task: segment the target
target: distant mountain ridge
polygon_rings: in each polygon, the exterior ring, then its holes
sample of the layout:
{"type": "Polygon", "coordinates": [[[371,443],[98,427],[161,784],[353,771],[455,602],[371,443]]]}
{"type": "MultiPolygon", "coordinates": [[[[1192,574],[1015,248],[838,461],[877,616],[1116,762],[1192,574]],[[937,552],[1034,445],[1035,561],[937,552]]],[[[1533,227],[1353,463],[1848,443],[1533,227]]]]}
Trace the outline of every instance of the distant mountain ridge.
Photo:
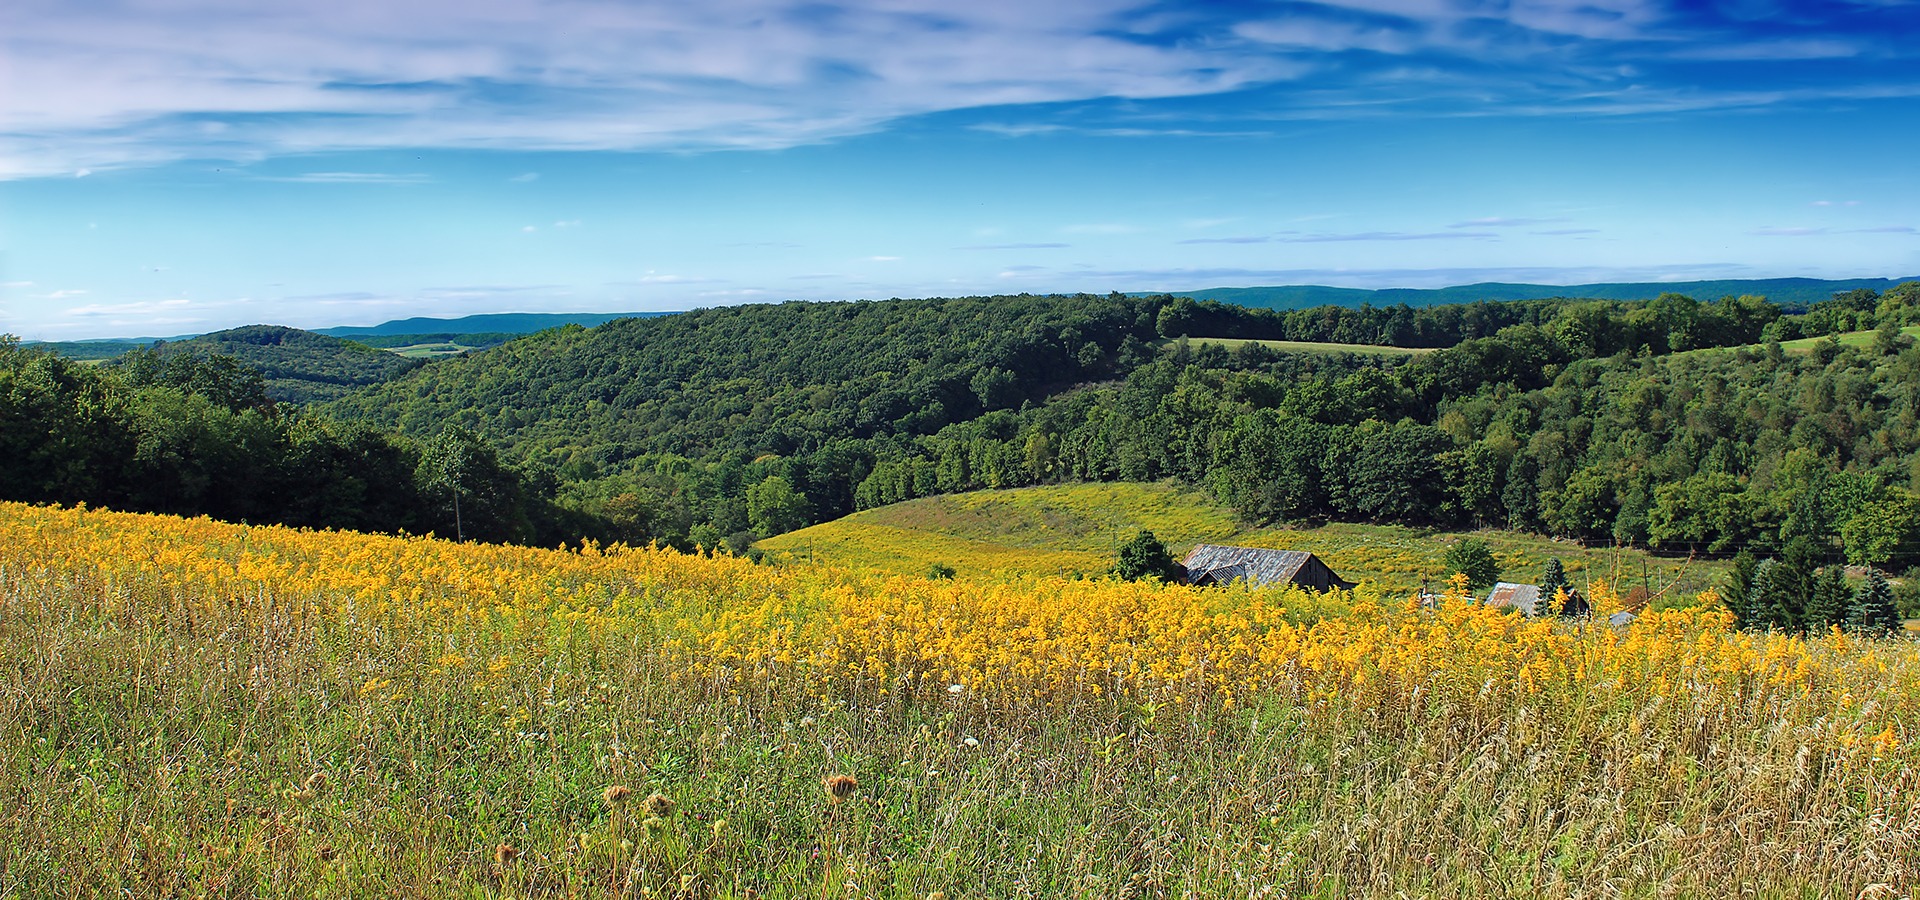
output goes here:
{"type": "Polygon", "coordinates": [[[618,313],[503,313],[479,314],[456,318],[417,317],[390,321],[372,326],[338,326],[311,330],[315,333],[338,337],[481,333],[504,333],[527,334],[552,328],[575,324],[590,328],[621,318],[647,318],[675,314],[671,312],[622,312],[618,313]]]}
{"type": "MultiPolygon", "coordinates": [[[[1913,278],[1812,279],[1808,278],[1736,279],[1677,282],[1634,282],[1557,285],[1491,282],[1432,289],[1397,288],[1365,289],[1307,285],[1204,289],[1169,293],[1173,296],[1216,301],[1249,307],[1289,310],[1329,305],[1355,307],[1364,303],[1378,307],[1404,304],[1415,307],[1462,303],[1559,298],[1622,300],[1650,300],[1664,293],[1679,293],[1705,301],[1725,296],[1759,295],[1782,307],[1802,307],[1829,298],[1835,293],[1864,288],[1882,292],[1913,278]]],[[[1138,296],[1154,295],[1162,292],[1140,292],[1138,296]]]]}

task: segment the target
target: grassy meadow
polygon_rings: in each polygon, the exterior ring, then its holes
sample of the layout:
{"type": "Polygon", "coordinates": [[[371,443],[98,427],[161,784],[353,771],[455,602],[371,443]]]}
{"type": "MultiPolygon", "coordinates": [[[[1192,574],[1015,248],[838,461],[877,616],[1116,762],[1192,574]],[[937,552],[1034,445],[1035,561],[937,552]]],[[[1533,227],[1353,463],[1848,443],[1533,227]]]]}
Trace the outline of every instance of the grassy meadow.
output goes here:
{"type": "MultiPolygon", "coordinates": [[[[1831,337],[1843,346],[1860,348],[1872,346],[1876,340],[1877,330],[1863,330],[1838,334],[1831,337]]],[[[1819,343],[1825,342],[1828,338],[1824,337],[1805,338],[1782,342],[1781,346],[1784,351],[1792,353],[1811,353],[1819,343]]],[[[1920,326],[1908,326],[1901,329],[1902,334],[1911,339],[1920,339],[1920,326]]]]}
{"type": "Polygon", "coordinates": [[[1919,659],[1910,640],[1740,634],[1710,604],[1646,615],[1622,631],[1524,620],[1450,597],[1431,610],[1370,587],[1313,600],[1293,591],[1177,587],[1011,575],[940,580],[619,548],[562,552],[0,503],[0,897],[1171,897],[1910,896],[1920,881],[1919,659]]]}
{"type": "Polygon", "coordinates": [[[1346,580],[1367,582],[1388,593],[1441,588],[1449,574],[1443,561],[1448,548],[1465,536],[1488,542],[1509,581],[1536,582],[1549,558],[1559,557],[1576,583],[1597,577],[1619,587],[1623,593],[1637,589],[1663,601],[1684,602],[1718,582],[1729,564],[1595,547],[1508,531],[1440,532],[1399,526],[1339,523],[1307,528],[1251,528],[1202,491],[1171,484],[1108,483],[1061,485],[927,497],[867,511],[758,542],[756,546],[782,564],[820,563],[900,574],[925,574],[937,563],[964,573],[1099,576],[1112,568],[1120,545],[1142,529],[1150,529],[1179,556],[1198,543],[1225,543],[1315,552],[1346,580]]]}
{"type": "MultiPolygon", "coordinates": [[[[1343,353],[1367,356],[1401,357],[1416,356],[1434,352],[1432,348],[1410,348],[1382,345],[1302,341],[1248,339],[1203,337],[1205,338],[1187,338],[1191,346],[1213,345],[1232,350],[1245,345],[1257,345],[1276,352],[1314,354],[1334,354],[1343,353]]],[[[1162,345],[1174,343],[1166,340],[1162,345]]]]}

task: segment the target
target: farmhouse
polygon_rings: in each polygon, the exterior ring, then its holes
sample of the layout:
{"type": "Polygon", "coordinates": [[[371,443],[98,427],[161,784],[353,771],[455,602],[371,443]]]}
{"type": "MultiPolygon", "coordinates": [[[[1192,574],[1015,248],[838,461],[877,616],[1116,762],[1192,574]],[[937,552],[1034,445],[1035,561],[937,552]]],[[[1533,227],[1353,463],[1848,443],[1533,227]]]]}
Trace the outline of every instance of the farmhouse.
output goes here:
{"type": "Polygon", "coordinates": [[[1317,591],[1354,588],[1355,583],[1342,580],[1323,562],[1310,552],[1203,544],[1195,547],[1182,562],[1186,583],[1194,585],[1224,585],[1240,579],[1254,585],[1286,586],[1290,584],[1317,591]]]}

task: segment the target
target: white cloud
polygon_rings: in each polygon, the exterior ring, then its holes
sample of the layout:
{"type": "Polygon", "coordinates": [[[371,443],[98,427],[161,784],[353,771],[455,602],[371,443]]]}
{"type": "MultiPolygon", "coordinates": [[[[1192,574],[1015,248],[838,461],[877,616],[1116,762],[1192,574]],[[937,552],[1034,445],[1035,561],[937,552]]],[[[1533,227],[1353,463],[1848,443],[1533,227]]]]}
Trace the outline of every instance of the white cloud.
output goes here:
{"type": "Polygon", "coordinates": [[[960,5],[940,0],[869,0],[834,6],[748,0],[603,2],[559,0],[355,0],[261,5],[230,0],[110,0],[80,6],[64,0],[11,0],[0,13],[0,57],[7,60],[8,103],[0,106],[0,178],[146,164],[194,156],[251,159],[282,153],[409,147],[544,149],[675,149],[783,147],[872,131],[900,117],[955,109],[1113,97],[1155,98],[1216,92],[1274,80],[1299,69],[1293,62],[1231,46],[1204,46],[1128,33],[1133,0],[1066,0],[1045,4],[991,0],[960,5]]]}
{"type": "Polygon", "coordinates": [[[58,300],[85,295],[89,292],[84,289],[63,289],[56,290],[46,295],[47,299],[58,300]]]}
{"type": "Polygon", "coordinates": [[[35,283],[31,281],[13,281],[9,282],[0,283],[0,288],[13,289],[20,289],[34,286],[35,283]]]}
{"type": "Polygon", "coordinates": [[[891,262],[900,261],[903,257],[886,255],[866,256],[866,260],[872,262],[891,262]]]}
{"type": "Polygon", "coordinates": [[[531,225],[526,225],[521,228],[522,233],[533,233],[537,231],[537,226],[531,225]]]}
{"type": "Polygon", "coordinates": [[[581,220],[575,219],[558,221],[553,223],[552,227],[559,229],[578,227],[581,225],[581,220]]]}

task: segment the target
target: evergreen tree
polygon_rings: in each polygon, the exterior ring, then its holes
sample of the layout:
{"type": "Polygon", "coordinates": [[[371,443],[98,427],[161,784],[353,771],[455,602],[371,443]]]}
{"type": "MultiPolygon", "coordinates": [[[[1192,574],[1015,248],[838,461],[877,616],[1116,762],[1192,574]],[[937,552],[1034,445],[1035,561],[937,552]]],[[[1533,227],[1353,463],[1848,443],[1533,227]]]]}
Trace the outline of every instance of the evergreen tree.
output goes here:
{"type": "Polygon", "coordinates": [[[1869,569],[1865,583],[1854,593],[1847,615],[1847,629],[1852,632],[1871,635],[1890,634],[1900,626],[1892,591],[1883,574],[1877,569],[1869,569]]]}
{"type": "Polygon", "coordinates": [[[1561,592],[1565,591],[1570,599],[1573,593],[1566,576],[1563,564],[1558,557],[1550,559],[1546,565],[1539,586],[1541,604],[1551,605],[1555,611],[1559,611],[1564,604],[1558,599],[1561,592]]]}
{"type": "Polygon", "coordinates": [[[1830,565],[1821,569],[1815,581],[1806,609],[1805,627],[1809,632],[1824,633],[1832,626],[1843,624],[1848,610],[1850,598],[1843,567],[1836,565],[1830,565]]]}
{"type": "Polygon", "coordinates": [[[1166,546],[1149,530],[1143,530],[1123,545],[1119,551],[1116,572],[1121,578],[1131,581],[1153,578],[1169,582],[1177,578],[1179,571],[1166,546]]]}
{"type": "Polygon", "coordinates": [[[1754,568],[1745,597],[1746,619],[1741,623],[1743,627],[1759,629],[1774,629],[1784,627],[1779,620],[1788,601],[1781,596],[1788,588],[1788,578],[1782,577],[1782,565],[1777,559],[1769,558],[1762,561],[1754,568]]]}
{"type": "Polygon", "coordinates": [[[1734,616],[1736,627],[1745,628],[1753,624],[1752,606],[1749,601],[1759,563],[1750,551],[1742,550],[1734,558],[1733,570],[1723,593],[1723,603],[1734,616]]]}

